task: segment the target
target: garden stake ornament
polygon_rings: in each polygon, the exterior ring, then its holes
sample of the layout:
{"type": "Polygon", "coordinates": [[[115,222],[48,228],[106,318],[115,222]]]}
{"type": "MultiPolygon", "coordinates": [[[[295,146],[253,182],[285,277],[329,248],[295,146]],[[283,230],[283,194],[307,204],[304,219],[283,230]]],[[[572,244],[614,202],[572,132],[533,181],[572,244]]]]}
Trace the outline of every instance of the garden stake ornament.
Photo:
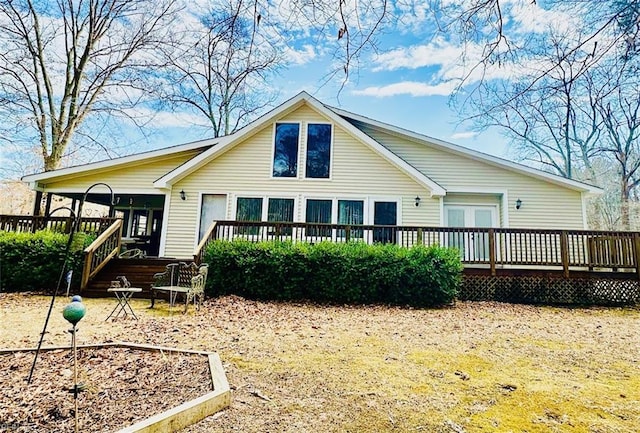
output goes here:
{"type": "Polygon", "coordinates": [[[78,295],[72,297],[72,302],[63,309],[63,317],[72,324],[72,328],[67,332],[70,332],[72,337],[71,344],[73,355],[73,365],[74,383],[73,388],[70,389],[74,396],[75,433],[78,433],[79,429],[79,425],[78,420],[79,416],[78,411],[78,394],[81,388],[78,384],[77,377],[77,356],[76,333],[77,330],[76,325],[84,316],[86,312],[86,308],[82,302],[82,298],[78,295]]]}
{"type": "Polygon", "coordinates": [[[66,209],[70,211],[71,216],[74,221],[71,228],[64,255],[64,259],[55,291],[53,293],[48,311],[30,371],[27,381],[30,385],[38,356],[40,351],[57,294],[60,289],[63,280],[66,274],[66,270],[69,259],[69,256],[75,233],[79,230],[82,217],[82,209],[90,190],[97,186],[103,185],[109,189],[111,196],[111,207],[115,206],[116,202],[114,193],[111,187],[105,183],[95,183],[86,190],[80,202],[77,215],[73,210],[67,207],[62,207],[51,212],[48,216],[50,216],[57,211],[62,209],[66,209]]]}

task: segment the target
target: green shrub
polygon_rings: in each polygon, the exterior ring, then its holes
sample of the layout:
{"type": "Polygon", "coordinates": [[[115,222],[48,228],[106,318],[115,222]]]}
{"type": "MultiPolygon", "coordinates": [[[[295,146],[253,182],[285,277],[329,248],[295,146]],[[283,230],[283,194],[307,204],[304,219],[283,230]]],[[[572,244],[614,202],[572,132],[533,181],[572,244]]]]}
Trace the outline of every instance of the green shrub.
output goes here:
{"type": "Polygon", "coordinates": [[[408,249],[392,245],[368,245],[358,241],[342,244],[326,242],[316,244],[281,242],[268,242],[254,243],[238,240],[233,242],[217,241],[210,244],[205,253],[205,260],[210,266],[207,288],[208,295],[234,294],[252,299],[273,300],[308,300],[331,303],[382,303],[399,305],[428,306],[447,304],[454,300],[461,281],[462,266],[457,251],[439,247],[416,247],[408,249]]]}
{"type": "MultiPolygon", "coordinates": [[[[41,231],[34,233],[24,233],[0,232],[0,291],[29,291],[52,290],[56,288],[65,257],[65,252],[68,240],[68,235],[49,231],[41,231]]],[[[72,286],[77,287],[81,276],[83,255],[82,250],[95,238],[79,232],[74,237],[69,258],[69,263],[74,272],[72,286]]]]}

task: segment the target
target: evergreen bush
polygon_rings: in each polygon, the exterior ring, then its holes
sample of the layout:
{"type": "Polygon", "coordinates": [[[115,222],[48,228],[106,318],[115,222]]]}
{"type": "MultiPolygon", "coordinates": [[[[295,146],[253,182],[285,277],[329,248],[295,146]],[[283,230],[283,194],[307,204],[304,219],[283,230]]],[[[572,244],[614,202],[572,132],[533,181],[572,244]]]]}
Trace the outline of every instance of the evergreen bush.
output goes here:
{"type": "MultiPolygon", "coordinates": [[[[34,291],[52,291],[57,285],[65,257],[65,252],[69,235],[45,230],[32,233],[0,232],[0,291],[9,292],[34,291]]],[[[83,249],[96,237],[77,232],[74,237],[69,261],[73,274],[72,286],[78,287],[82,271],[83,249]]]]}
{"type": "Polygon", "coordinates": [[[433,306],[451,303],[455,299],[461,280],[462,265],[458,253],[454,250],[435,246],[429,247],[419,246],[407,249],[392,245],[370,245],[360,242],[339,243],[323,242],[315,244],[283,242],[265,242],[253,243],[241,240],[211,242],[205,253],[205,260],[209,265],[209,276],[207,282],[207,293],[214,296],[228,294],[235,294],[249,299],[272,300],[308,300],[326,303],[370,304],[377,303],[418,306],[433,306]]]}

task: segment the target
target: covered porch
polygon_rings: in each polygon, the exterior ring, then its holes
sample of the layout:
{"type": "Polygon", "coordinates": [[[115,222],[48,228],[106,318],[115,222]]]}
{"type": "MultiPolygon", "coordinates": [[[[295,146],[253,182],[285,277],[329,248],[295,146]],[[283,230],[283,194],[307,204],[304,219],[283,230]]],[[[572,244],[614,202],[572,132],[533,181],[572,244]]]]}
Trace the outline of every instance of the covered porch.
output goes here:
{"type": "Polygon", "coordinates": [[[165,203],[165,196],[161,194],[131,193],[113,193],[106,184],[96,184],[97,186],[86,191],[80,192],[59,192],[46,194],[44,200],[41,192],[37,192],[32,216],[20,216],[4,215],[0,216],[2,224],[12,231],[32,231],[37,229],[48,228],[68,233],[71,228],[71,218],[82,214],[82,220],[85,225],[90,221],[104,220],[106,222],[118,219],[122,220],[122,233],[120,242],[123,249],[136,249],[142,251],[145,256],[157,257],[159,253],[165,203]],[[92,216],[96,214],[102,216],[92,216]]]}

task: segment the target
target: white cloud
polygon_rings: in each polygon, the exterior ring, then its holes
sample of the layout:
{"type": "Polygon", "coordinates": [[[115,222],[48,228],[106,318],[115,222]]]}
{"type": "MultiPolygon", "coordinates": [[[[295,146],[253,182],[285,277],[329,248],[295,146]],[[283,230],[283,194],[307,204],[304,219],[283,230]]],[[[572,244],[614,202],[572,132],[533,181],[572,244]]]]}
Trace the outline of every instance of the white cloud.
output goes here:
{"type": "Polygon", "coordinates": [[[312,45],[303,45],[301,50],[297,50],[290,47],[284,47],[284,54],[285,58],[290,64],[301,65],[306,64],[314,60],[318,55],[315,49],[312,45]]]}
{"type": "Polygon", "coordinates": [[[550,9],[545,9],[535,2],[528,2],[516,1],[510,0],[511,6],[508,10],[508,14],[515,22],[514,28],[517,32],[522,34],[529,33],[542,33],[547,31],[551,28],[564,32],[574,29],[579,29],[581,24],[580,18],[583,14],[576,12],[576,5],[568,6],[559,5],[550,9]]]}
{"type": "Polygon", "coordinates": [[[382,86],[374,86],[366,88],[362,90],[355,90],[352,94],[363,96],[387,97],[399,95],[408,95],[416,97],[427,96],[447,96],[451,94],[457,85],[455,81],[442,82],[434,85],[426,83],[410,81],[406,81],[382,86]]]}
{"type": "Polygon", "coordinates": [[[439,39],[428,44],[395,49],[379,55],[374,60],[374,71],[380,71],[384,70],[391,71],[404,68],[409,69],[416,69],[424,67],[433,66],[453,65],[459,62],[463,53],[466,48],[449,43],[439,39]]]}
{"type": "Polygon", "coordinates": [[[478,134],[478,132],[468,131],[464,131],[466,132],[460,132],[452,134],[450,138],[453,140],[457,140],[468,139],[476,137],[478,134]]]}

